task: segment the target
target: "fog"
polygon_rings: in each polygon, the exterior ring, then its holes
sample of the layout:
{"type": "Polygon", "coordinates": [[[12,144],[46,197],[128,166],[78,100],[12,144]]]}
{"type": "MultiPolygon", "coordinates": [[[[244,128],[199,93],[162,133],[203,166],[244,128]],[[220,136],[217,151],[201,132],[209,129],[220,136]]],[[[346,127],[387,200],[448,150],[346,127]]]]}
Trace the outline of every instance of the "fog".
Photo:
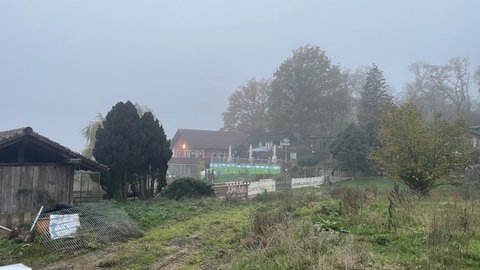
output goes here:
{"type": "Polygon", "coordinates": [[[39,133],[76,151],[81,151],[85,143],[80,132],[99,113],[105,115],[116,102],[129,100],[150,108],[164,126],[168,137],[172,137],[178,128],[219,129],[222,125],[221,113],[228,107],[228,97],[250,77],[271,78],[277,67],[292,54],[292,50],[307,44],[316,45],[323,49],[332,62],[353,70],[363,65],[377,64],[394,92],[400,92],[405,84],[413,79],[408,69],[409,65],[419,61],[435,64],[443,64],[453,57],[469,57],[472,69],[480,65],[480,37],[478,33],[480,2],[475,0],[467,1],[184,1],[122,1],[114,0],[92,1],[0,1],[0,111],[2,118],[0,130],[29,126],[39,133]]]}

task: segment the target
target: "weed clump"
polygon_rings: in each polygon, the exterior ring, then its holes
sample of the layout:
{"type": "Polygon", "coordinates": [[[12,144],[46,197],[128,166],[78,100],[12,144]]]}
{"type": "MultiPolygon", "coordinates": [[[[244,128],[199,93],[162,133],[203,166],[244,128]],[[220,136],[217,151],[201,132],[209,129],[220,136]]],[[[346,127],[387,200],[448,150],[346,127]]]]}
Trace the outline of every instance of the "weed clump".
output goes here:
{"type": "Polygon", "coordinates": [[[261,206],[254,214],[253,216],[250,230],[253,236],[253,238],[246,242],[249,244],[246,246],[260,246],[264,247],[269,245],[271,243],[273,236],[276,227],[283,223],[287,223],[288,217],[285,212],[279,211],[279,209],[268,209],[261,206]]]}
{"type": "Polygon", "coordinates": [[[411,193],[404,189],[402,191],[396,183],[393,188],[388,194],[388,200],[389,204],[388,209],[388,230],[395,232],[399,226],[399,220],[397,212],[397,208],[403,205],[407,205],[408,206],[411,201],[411,193]]]}
{"type": "Polygon", "coordinates": [[[330,191],[331,197],[337,199],[341,200],[343,208],[347,213],[357,213],[360,208],[368,201],[368,197],[365,191],[359,188],[355,188],[339,187],[341,188],[336,188],[330,191]]]}

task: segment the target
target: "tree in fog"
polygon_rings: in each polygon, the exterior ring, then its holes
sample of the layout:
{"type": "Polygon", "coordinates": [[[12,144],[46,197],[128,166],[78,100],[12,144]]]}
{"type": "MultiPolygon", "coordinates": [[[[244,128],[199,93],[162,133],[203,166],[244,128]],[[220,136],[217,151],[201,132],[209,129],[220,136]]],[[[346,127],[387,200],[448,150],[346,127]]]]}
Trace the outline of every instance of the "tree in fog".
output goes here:
{"type": "Polygon", "coordinates": [[[480,66],[478,66],[477,69],[475,76],[475,78],[477,82],[478,87],[478,91],[480,94],[480,66]]]}
{"type": "Polygon", "coordinates": [[[470,112],[471,108],[470,89],[472,83],[469,68],[469,58],[456,57],[449,60],[448,64],[443,67],[443,71],[440,75],[443,79],[443,84],[439,85],[441,90],[443,91],[453,105],[454,112],[457,114],[462,114],[468,112],[470,112]]]}
{"type": "Polygon", "coordinates": [[[106,179],[102,183],[108,195],[118,200],[126,200],[128,185],[133,176],[134,170],[140,163],[142,159],[136,138],[137,126],[139,117],[133,104],[130,102],[125,103],[119,102],[109,111],[102,126],[96,131],[96,142],[93,151],[93,155],[97,161],[106,165],[111,168],[106,179]]]}
{"type": "Polygon", "coordinates": [[[413,82],[407,84],[405,90],[405,98],[407,102],[411,102],[422,108],[425,116],[432,117],[436,113],[446,111],[446,97],[443,92],[439,91],[436,87],[435,76],[436,68],[431,65],[419,62],[411,65],[409,69],[413,74],[415,78],[413,82]]]}
{"type": "Polygon", "coordinates": [[[93,151],[93,155],[97,161],[106,165],[110,168],[108,175],[102,179],[102,185],[109,195],[118,200],[125,200],[129,186],[140,198],[147,198],[153,195],[154,182],[158,181],[159,187],[166,186],[165,176],[167,168],[167,164],[172,154],[169,146],[169,142],[166,138],[163,128],[150,111],[140,116],[135,106],[129,100],[126,103],[120,102],[113,106],[106,116],[102,126],[96,131],[96,142],[93,151]]]}
{"type": "Polygon", "coordinates": [[[143,163],[141,163],[137,169],[136,177],[133,180],[139,195],[144,198],[152,197],[154,192],[154,186],[156,180],[157,184],[157,191],[160,191],[163,187],[167,186],[166,177],[168,166],[168,162],[172,156],[172,152],[170,148],[170,142],[167,138],[163,127],[151,112],[147,110],[140,118],[140,127],[138,136],[141,137],[142,144],[141,145],[142,151],[144,158],[142,159],[143,163]]]}
{"type": "Polygon", "coordinates": [[[378,127],[378,118],[387,110],[388,104],[392,101],[393,97],[388,94],[388,86],[381,70],[374,64],[365,72],[364,83],[358,93],[359,95],[357,106],[357,113],[358,125],[351,126],[341,133],[334,143],[331,151],[341,170],[348,170],[352,172],[371,173],[375,171],[375,167],[373,162],[368,157],[370,151],[380,144],[374,135],[378,127]]]}
{"type": "Polygon", "coordinates": [[[370,67],[366,66],[362,66],[352,71],[346,68],[342,71],[345,82],[351,97],[351,105],[350,103],[351,108],[348,113],[348,115],[345,119],[345,123],[344,127],[346,128],[351,123],[357,122],[358,118],[358,111],[360,100],[361,95],[366,82],[366,78],[369,71],[370,67]]]}
{"type": "Polygon", "coordinates": [[[310,136],[319,136],[323,138],[334,136],[338,130],[338,124],[340,120],[348,115],[351,101],[349,90],[339,67],[333,64],[323,51],[317,46],[308,45],[294,50],[292,56],[284,61],[278,68],[274,75],[268,109],[269,123],[273,133],[282,134],[292,134],[296,140],[305,141],[310,136]]]}
{"type": "Polygon", "coordinates": [[[340,170],[351,172],[351,175],[355,175],[359,173],[363,174],[371,171],[372,163],[368,157],[371,141],[370,143],[369,133],[365,131],[364,127],[351,123],[344,131],[340,133],[335,141],[330,148],[330,151],[333,157],[337,162],[337,168],[340,170]]]}
{"type": "MultiPolygon", "coordinates": [[[[83,155],[93,160],[93,149],[95,145],[96,141],[96,133],[99,128],[103,126],[103,122],[105,121],[105,117],[99,112],[96,117],[85,126],[81,131],[81,133],[86,141],[86,145],[82,152],[83,155]]],[[[139,105],[138,103],[135,103],[135,107],[137,112],[139,116],[142,116],[145,112],[150,111],[147,107],[139,105]]]]}
{"type": "Polygon", "coordinates": [[[265,116],[267,112],[268,104],[268,99],[271,92],[271,85],[269,80],[252,78],[239,87],[229,98],[229,105],[226,111],[222,113],[223,123],[223,130],[234,130],[247,135],[252,135],[261,133],[266,131],[265,130],[267,120],[265,116]]]}
{"type": "Polygon", "coordinates": [[[449,60],[447,64],[443,65],[433,65],[421,62],[411,65],[410,70],[415,77],[414,82],[408,83],[405,90],[405,96],[407,101],[412,102],[423,108],[423,112],[427,117],[431,117],[437,113],[441,113],[447,117],[457,115],[466,115],[471,111],[472,103],[470,89],[472,81],[469,69],[469,62],[468,58],[462,57],[457,57],[449,60]]]}
{"type": "Polygon", "coordinates": [[[388,86],[381,70],[374,64],[373,64],[366,76],[365,83],[362,90],[360,94],[360,98],[357,117],[361,125],[366,125],[372,122],[376,127],[377,119],[381,114],[385,112],[387,108],[387,104],[392,100],[392,96],[389,95],[387,91],[388,90],[388,86]]]}
{"type": "Polygon", "coordinates": [[[82,150],[82,154],[87,157],[91,159],[93,159],[93,151],[96,141],[96,134],[97,130],[103,126],[103,122],[105,118],[102,114],[98,113],[94,120],[89,122],[88,125],[81,130],[81,134],[82,134],[87,143],[85,148],[82,150]]]}
{"type": "Polygon", "coordinates": [[[352,71],[347,69],[343,71],[345,78],[346,76],[347,87],[349,88],[350,92],[355,99],[359,99],[360,97],[366,82],[367,75],[371,68],[367,66],[362,66],[352,71]]]}

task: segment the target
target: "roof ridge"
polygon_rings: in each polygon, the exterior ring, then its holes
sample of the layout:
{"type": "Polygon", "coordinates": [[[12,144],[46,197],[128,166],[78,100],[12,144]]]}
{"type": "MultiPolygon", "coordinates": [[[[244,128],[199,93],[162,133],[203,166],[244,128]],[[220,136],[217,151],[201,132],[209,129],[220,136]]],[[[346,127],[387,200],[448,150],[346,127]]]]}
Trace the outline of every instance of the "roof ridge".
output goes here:
{"type": "Polygon", "coordinates": [[[70,156],[75,158],[79,158],[88,164],[107,170],[107,166],[104,165],[94,160],[89,159],[89,158],[82,155],[82,154],[72,150],[71,149],[36,132],[32,128],[27,126],[27,127],[20,128],[4,131],[0,131],[0,146],[6,143],[7,144],[20,138],[24,136],[32,136],[37,140],[41,142],[49,145],[58,149],[64,153],[70,156]]]}

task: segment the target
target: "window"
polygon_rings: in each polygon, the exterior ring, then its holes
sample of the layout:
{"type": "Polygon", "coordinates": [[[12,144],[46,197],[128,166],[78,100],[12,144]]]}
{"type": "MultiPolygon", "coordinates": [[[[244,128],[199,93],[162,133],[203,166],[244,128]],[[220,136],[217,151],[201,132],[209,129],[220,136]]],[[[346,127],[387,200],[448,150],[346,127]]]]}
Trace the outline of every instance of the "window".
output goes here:
{"type": "Polygon", "coordinates": [[[197,155],[199,159],[200,158],[203,158],[204,156],[204,151],[203,150],[199,150],[197,155]]]}
{"type": "Polygon", "coordinates": [[[191,158],[195,158],[196,156],[196,152],[194,151],[190,151],[190,156],[191,158]]]}
{"type": "Polygon", "coordinates": [[[175,154],[175,157],[180,157],[180,152],[178,149],[175,154]]]}
{"type": "Polygon", "coordinates": [[[214,158],[217,157],[217,153],[214,151],[212,151],[211,156],[212,157],[214,158]]]}

